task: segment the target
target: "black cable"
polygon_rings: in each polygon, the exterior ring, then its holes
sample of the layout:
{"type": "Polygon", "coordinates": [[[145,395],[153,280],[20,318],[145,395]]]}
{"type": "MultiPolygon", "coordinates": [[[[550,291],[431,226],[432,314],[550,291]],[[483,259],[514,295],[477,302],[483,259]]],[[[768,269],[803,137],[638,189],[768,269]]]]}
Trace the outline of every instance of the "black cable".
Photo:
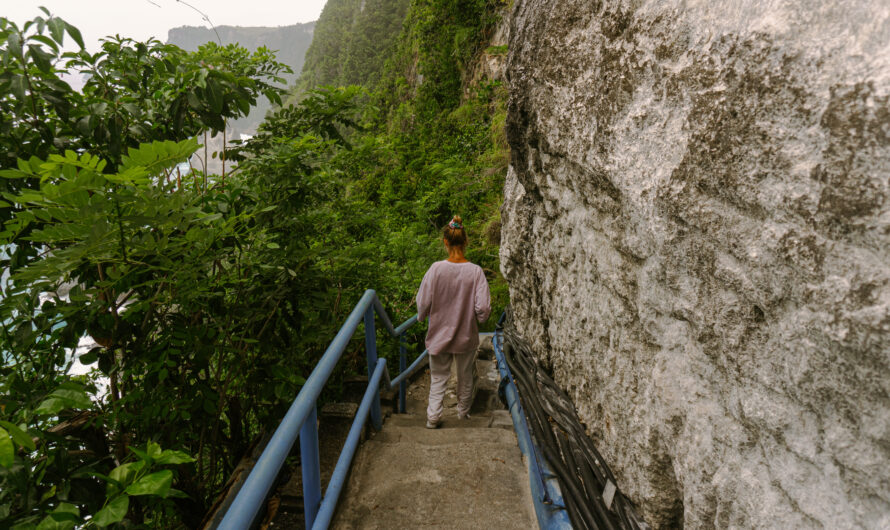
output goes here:
{"type": "Polygon", "coordinates": [[[527,402],[523,407],[529,424],[545,459],[550,463],[561,489],[568,514],[574,527],[581,529],[596,529],[592,522],[584,519],[584,513],[578,507],[584,503],[585,497],[578,489],[576,484],[568,480],[569,474],[564,467],[561,456],[554,451],[558,444],[552,431],[549,427],[544,427],[545,420],[541,418],[541,408],[536,396],[529,384],[526,373],[521,371],[515,363],[513,347],[504,348],[504,358],[514,377],[514,382],[521,393],[527,395],[527,402]]]}
{"type": "MultiPolygon", "coordinates": [[[[617,481],[602,456],[597,450],[581,424],[573,404],[566,394],[547,373],[540,369],[529,345],[510,330],[505,330],[503,343],[504,359],[514,378],[531,432],[559,483],[570,520],[576,529],[612,530],[621,528],[634,530],[649,528],[636,512],[635,506],[617,487],[617,481]],[[610,480],[617,488],[610,506],[606,506],[602,493],[610,480]]],[[[498,325],[505,328],[503,315],[498,325]]]]}
{"type": "MultiPolygon", "coordinates": [[[[598,491],[602,491],[604,488],[603,482],[594,477],[593,469],[584,461],[582,465],[578,465],[578,469],[588,498],[595,496],[598,491]]],[[[570,448],[573,454],[573,458],[577,462],[579,459],[583,461],[586,457],[576,441],[570,439],[570,448]]]]}
{"type": "MultiPolygon", "coordinates": [[[[580,507],[584,514],[585,518],[593,522],[595,528],[607,530],[615,530],[615,526],[612,523],[609,515],[605,513],[605,508],[601,502],[589,502],[592,496],[585,494],[583,499],[589,501],[581,503],[580,507]]],[[[567,464],[569,469],[577,469],[571,450],[567,447],[568,441],[562,443],[562,438],[557,434],[557,440],[560,445],[560,449],[567,464]]],[[[574,483],[578,484],[577,476],[574,476],[574,483]]]]}
{"type": "MultiPolygon", "coordinates": [[[[564,496],[563,501],[565,508],[570,520],[573,530],[596,530],[595,528],[591,528],[586,521],[581,518],[581,513],[576,502],[572,496],[564,496]]],[[[560,482],[560,486],[562,489],[562,483],[558,476],[556,481],[560,482]]]]}
{"type": "MultiPolygon", "coordinates": [[[[551,413],[553,417],[558,417],[562,420],[561,425],[564,430],[570,431],[581,439],[587,439],[587,434],[581,427],[574,409],[569,410],[570,399],[555,383],[547,374],[538,370],[535,365],[536,374],[542,381],[543,391],[548,391],[556,394],[559,399],[553,399],[545,404],[558,409],[558,413],[551,413]]],[[[607,466],[604,470],[605,474],[600,473],[600,464],[595,463],[605,461],[592,444],[587,444],[582,447],[585,453],[594,458],[590,465],[603,487],[608,479],[614,483],[618,483],[607,466]]]]}
{"type": "Polygon", "coordinates": [[[570,505],[574,506],[574,514],[570,512],[576,520],[573,524],[579,526],[577,520],[583,521],[585,528],[597,529],[601,527],[590,512],[588,506],[588,497],[577,480],[572,480],[571,468],[565,463],[562,453],[562,448],[557,435],[551,429],[544,414],[540,403],[531,386],[526,374],[520,371],[517,383],[525,394],[530,397],[531,406],[527,411],[531,417],[533,428],[546,458],[553,468],[563,493],[564,498],[569,499],[570,505]],[[540,442],[542,433],[544,442],[540,442]]]}

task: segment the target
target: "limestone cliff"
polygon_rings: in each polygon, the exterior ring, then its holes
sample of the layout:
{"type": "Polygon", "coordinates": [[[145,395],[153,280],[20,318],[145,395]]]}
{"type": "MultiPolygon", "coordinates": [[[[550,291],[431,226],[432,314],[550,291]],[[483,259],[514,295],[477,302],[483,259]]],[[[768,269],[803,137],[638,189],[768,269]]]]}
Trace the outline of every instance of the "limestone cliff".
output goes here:
{"type": "Polygon", "coordinates": [[[516,323],[573,398],[623,488],[638,503],[649,522],[657,527],[890,528],[890,225],[890,5],[885,0],[667,1],[516,0],[512,13],[507,70],[511,95],[507,127],[512,156],[503,211],[501,266],[510,284],[516,323]]]}

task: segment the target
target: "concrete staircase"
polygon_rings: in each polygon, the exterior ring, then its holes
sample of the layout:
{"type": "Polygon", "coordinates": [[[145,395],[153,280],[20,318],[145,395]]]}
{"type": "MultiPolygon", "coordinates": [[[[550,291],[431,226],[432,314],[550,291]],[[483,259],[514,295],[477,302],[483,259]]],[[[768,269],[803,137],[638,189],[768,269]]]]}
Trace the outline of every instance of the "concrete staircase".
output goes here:
{"type": "Polygon", "coordinates": [[[445,404],[446,410],[441,428],[433,430],[425,428],[429,373],[420,375],[408,390],[407,415],[394,414],[387,417],[381,432],[372,434],[361,446],[354,461],[350,477],[331,527],[339,529],[402,529],[425,528],[474,529],[529,529],[537,527],[531,500],[527,470],[518,447],[510,417],[497,398],[498,373],[494,361],[481,359],[477,363],[477,391],[469,420],[457,420],[456,408],[455,376],[450,382],[445,404]]]}

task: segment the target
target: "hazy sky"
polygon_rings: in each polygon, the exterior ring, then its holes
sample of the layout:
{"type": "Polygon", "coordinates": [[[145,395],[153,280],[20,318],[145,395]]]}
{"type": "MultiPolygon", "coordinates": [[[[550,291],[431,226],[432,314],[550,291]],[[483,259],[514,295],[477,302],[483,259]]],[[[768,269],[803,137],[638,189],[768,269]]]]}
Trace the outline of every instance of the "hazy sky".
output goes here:
{"type": "MultiPolygon", "coordinates": [[[[107,35],[118,33],[123,36],[144,40],[152,36],[165,42],[169,28],[186,25],[197,26],[208,25],[197,12],[176,0],[0,0],[0,16],[10,19],[19,25],[41,13],[37,7],[43,6],[81,30],[88,50],[96,51],[99,39],[107,35]]],[[[185,0],[190,4],[207,15],[214,25],[267,26],[280,26],[317,20],[326,0],[185,0]]]]}

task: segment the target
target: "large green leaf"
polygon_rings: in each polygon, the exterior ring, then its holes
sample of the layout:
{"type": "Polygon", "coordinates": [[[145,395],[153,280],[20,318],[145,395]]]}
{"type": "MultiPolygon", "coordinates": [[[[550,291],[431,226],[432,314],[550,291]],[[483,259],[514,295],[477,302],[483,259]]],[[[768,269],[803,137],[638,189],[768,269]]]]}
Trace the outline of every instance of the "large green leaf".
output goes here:
{"type": "Polygon", "coordinates": [[[10,422],[0,420],[0,426],[4,427],[15,442],[21,446],[32,451],[36,449],[36,446],[31,436],[14,424],[10,422]]]}
{"type": "Polygon", "coordinates": [[[170,490],[172,483],[173,473],[169,470],[163,470],[158,472],[147,475],[143,477],[128,487],[125,492],[131,495],[153,495],[162,497],[166,497],[170,490]]]}
{"type": "Polygon", "coordinates": [[[95,363],[98,359],[99,355],[103,348],[98,347],[94,347],[84,354],[79,357],[80,363],[84,365],[89,365],[95,363]]]}
{"type": "Polygon", "coordinates": [[[122,521],[126,515],[129,505],[129,497],[126,495],[121,495],[112,501],[93,516],[92,520],[98,527],[104,527],[122,521]]]}
{"type": "Polygon", "coordinates": [[[17,32],[11,32],[7,38],[7,45],[8,49],[12,51],[17,55],[21,55],[23,43],[21,34],[17,32]]]}
{"type": "Polygon", "coordinates": [[[90,408],[92,405],[88,395],[84,390],[74,387],[69,386],[56,389],[39,405],[35,412],[41,415],[55,415],[63,410],[71,408],[86,409],[90,408]]]}
{"type": "Polygon", "coordinates": [[[47,24],[50,30],[50,33],[53,39],[59,44],[63,44],[65,27],[65,23],[62,19],[55,17],[48,19],[47,24]]]}
{"type": "Polygon", "coordinates": [[[15,74],[17,75],[12,76],[10,87],[12,94],[20,100],[24,101],[25,95],[27,82],[24,76],[20,74],[15,74]]]}
{"type": "Polygon", "coordinates": [[[72,407],[84,409],[90,408],[92,404],[88,395],[85,391],[65,388],[59,388],[53,392],[50,396],[62,399],[70,403],[72,407]]]}
{"type": "Polygon", "coordinates": [[[41,71],[45,73],[49,71],[52,65],[52,60],[56,57],[52,54],[44,51],[42,47],[35,45],[28,45],[29,50],[28,54],[41,71]]]}
{"type": "Polygon", "coordinates": [[[214,79],[208,79],[206,93],[209,100],[212,112],[217,114],[223,111],[223,94],[218,81],[214,79]]]}
{"type": "Polygon", "coordinates": [[[84,42],[80,32],[77,28],[71,25],[66,23],[65,26],[68,33],[75,41],[82,50],[84,47],[84,42]]]}
{"type": "Polygon", "coordinates": [[[7,468],[11,467],[14,460],[14,446],[11,437],[4,428],[0,427],[0,465],[7,468]]]}
{"type": "Polygon", "coordinates": [[[112,481],[107,484],[107,495],[113,495],[122,489],[126,489],[135,479],[139,471],[141,471],[146,464],[145,461],[141,460],[129,463],[118,466],[109,473],[109,477],[112,481]]]}
{"type": "Polygon", "coordinates": [[[164,450],[155,460],[156,463],[161,465],[172,464],[180,464],[192,462],[196,460],[182,451],[164,450]]]}
{"type": "Polygon", "coordinates": [[[146,445],[146,452],[149,457],[153,459],[161,454],[162,450],[160,444],[150,441],[146,445]]]}
{"type": "Polygon", "coordinates": [[[133,447],[129,447],[130,450],[149,465],[153,463],[157,457],[162,456],[162,451],[160,445],[153,441],[149,441],[146,446],[145,450],[140,449],[133,447]]]}
{"type": "Polygon", "coordinates": [[[80,521],[80,511],[78,507],[72,504],[62,502],[59,506],[44,518],[37,527],[37,530],[69,530],[74,528],[80,521]]]}
{"type": "Polygon", "coordinates": [[[49,398],[40,403],[40,404],[35,411],[35,414],[53,416],[57,414],[68,407],[67,401],[57,398],[49,398]]]}

